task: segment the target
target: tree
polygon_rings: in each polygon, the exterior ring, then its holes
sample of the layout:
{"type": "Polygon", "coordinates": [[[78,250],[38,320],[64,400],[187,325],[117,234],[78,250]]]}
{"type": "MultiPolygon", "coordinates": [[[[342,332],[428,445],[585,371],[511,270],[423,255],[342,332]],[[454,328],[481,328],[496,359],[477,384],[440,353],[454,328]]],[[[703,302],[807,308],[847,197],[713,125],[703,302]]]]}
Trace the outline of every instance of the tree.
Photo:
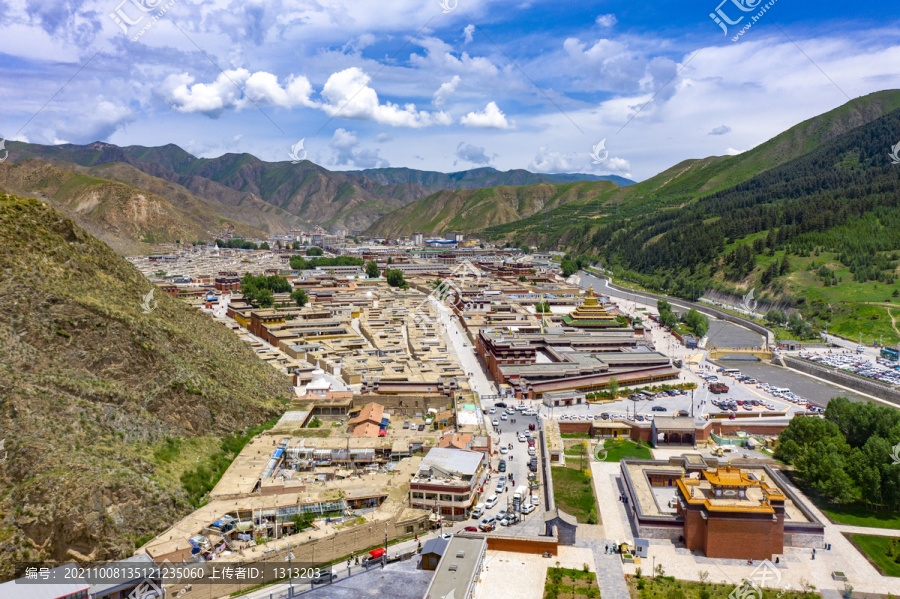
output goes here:
{"type": "Polygon", "coordinates": [[[570,260],[564,259],[560,265],[563,276],[567,278],[574,274],[578,271],[578,266],[574,261],[570,260]]]}
{"type": "Polygon", "coordinates": [[[274,303],[274,298],[272,290],[267,288],[259,289],[256,295],[256,301],[260,307],[267,308],[271,307],[274,303]]]}
{"type": "Polygon", "coordinates": [[[368,278],[378,278],[380,273],[377,263],[374,261],[368,261],[365,266],[366,273],[368,278]]]}
{"type": "Polygon", "coordinates": [[[388,284],[393,287],[404,288],[406,285],[402,271],[395,269],[389,269],[385,271],[386,280],[388,284]]]}
{"type": "Polygon", "coordinates": [[[265,241],[264,241],[259,245],[259,249],[266,250],[270,250],[270,248],[269,244],[265,241]]]}
{"type": "Polygon", "coordinates": [[[787,251],[782,258],[779,267],[779,275],[782,276],[786,275],[790,270],[790,263],[788,259],[787,251]]]}
{"type": "Polygon", "coordinates": [[[806,328],[804,318],[796,311],[791,313],[790,317],[788,319],[788,327],[795,335],[800,336],[804,333],[806,328]]]}
{"type": "Polygon", "coordinates": [[[709,326],[708,318],[693,308],[685,315],[685,322],[691,329],[697,337],[701,338],[705,336],[709,326]]]}
{"type": "Polygon", "coordinates": [[[549,302],[545,301],[546,302],[539,302],[535,304],[535,309],[537,313],[551,313],[549,302]]]}
{"type": "Polygon", "coordinates": [[[322,249],[317,247],[309,247],[306,251],[306,255],[311,256],[322,256],[324,253],[322,249]]]}
{"type": "Polygon", "coordinates": [[[524,275],[519,275],[518,279],[516,279],[520,282],[527,282],[528,278],[524,275]]]}
{"type": "Polygon", "coordinates": [[[294,241],[293,243],[292,241],[291,248],[294,250],[299,250],[301,247],[301,245],[299,241],[294,241]]]}
{"type": "Polygon", "coordinates": [[[610,394],[610,399],[615,399],[617,396],[619,388],[618,382],[615,377],[611,377],[607,384],[607,388],[610,394]]]}
{"type": "Polygon", "coordinates": [[[766,320],[774,324],[782,324],[784,321],[784,314],[779,310],[775,309],[771,309],[766,313],[765,318],[766,320]]]}
{"type": "Polygon", "coordinates": [[[282,243],[280,240],[276,240],[276,242],[275,244],[277,249],[282,249],[282,243]]]}
{"type": "Polygon", "coordinates": [[[291,299],[296,302],[297,306],[302,308],[308,301],[308,296],[304,289],[295,289],[291,294],[291,299]]]}

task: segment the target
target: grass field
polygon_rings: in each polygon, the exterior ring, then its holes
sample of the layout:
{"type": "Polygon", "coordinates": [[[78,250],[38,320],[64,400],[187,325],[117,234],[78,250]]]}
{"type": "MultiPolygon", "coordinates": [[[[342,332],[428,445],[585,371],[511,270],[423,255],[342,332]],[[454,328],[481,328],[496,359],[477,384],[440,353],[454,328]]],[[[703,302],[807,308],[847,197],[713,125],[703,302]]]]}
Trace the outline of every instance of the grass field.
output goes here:
{"type": "Polygon", "coordinates": [[[593,524],[597,523],[596,505],[593,492],[591,478],[582,470],[561,466],[550,468],[553,481],[553,488],[557,506],[567,513],[573,516],[581,523],[593,524]]]}
{"type": "Polygon", "coordinates": [[[874,561],[882,572],[887,576],[896,577],[900,577],[900,540],[895,538],[867,535],[852,535],[852,540],[864,551],[867,556],[874,561]]]}
{"type": "Polygon", "coordinates": [[[577,596],[589,598],[601,598],[595,573],[586,570],[578,570],[567,568],[549,567],[547,573],[543,597],[547,599],[556,599],[560,597],[573,597],[577,596]]]}
{"type": "Polygon", "coordinates": [[[820,494],[806,485],[804,481],[795,476],[788,477],[812,500],[816,507],[823,511],[830,519],[837,523],[849,525],[900,530],[900,511],[885,511],[877,512],[867,506],[860,504],[837,505],[829,503],[822,498],[820,494]]]}
{"type": "MultiPolygon", "coordinates": [[[[735,590],[736,584],[719,584],[677,580],[673,577],[661,575],[653,578],[647,577],[638,578],[633,576],[627,580],[631,597],[638,597],[642,599],[729,599],[729,595],[735,590]]],[[[821,596],[817,593],[788,591],[782,594],[780,589],[766,589],[761,589],[762,595],[761,599],[812,599],[821,596]]],[[[758,594],[752,591],[743,596],[756,598],[758,594]]]]}
{"type": "MultiPolygon", "coordinates": [[[[642,444],[638,444],[630,439],[607,439],[604,444],[604,448],[606,452],[606,458],[602,461],[615,462],[620,461],[625,458],[647,459],[651,459],[652,455],[648,447],[642,444]]],[[[602,451],[599,456],[602,457],[602,451]]]]}

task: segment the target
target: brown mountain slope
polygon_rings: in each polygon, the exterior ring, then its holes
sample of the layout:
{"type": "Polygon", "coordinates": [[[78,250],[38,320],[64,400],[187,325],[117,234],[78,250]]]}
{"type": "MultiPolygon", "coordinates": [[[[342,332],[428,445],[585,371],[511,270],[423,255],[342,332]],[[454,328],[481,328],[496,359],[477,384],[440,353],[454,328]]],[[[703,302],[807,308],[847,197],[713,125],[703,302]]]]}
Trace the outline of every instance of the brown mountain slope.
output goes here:
{"type": "MultiPolygon", "coordinates": [[[[235,221],[228,221],[203,202],[187,195],[182,198],[173,195],[181,204],[177,206],[155,193],[118,182],[60,168],[43,161],[31,159],[19,164],[0,163],[0,186],[10,192],[49,200],[66,215],[122,254],[154,251],[149,245],[160,243],[206,241],[211,239],[210,231],[216,232],[229,222],[237,234],[255,236],[264,235],[263,231],[235,221]]],[[[135,181],[163,190],[165,182],[146,176],[135,181]]]]}
{"type": "Polygon", "coordinates": [[[128,263],[46,203],[0,194],[0,387],[0,545],[0,579],[8,578],[15,561],[76,559],[81,555],[105,560],[129,555],[139,538],[158,533],[190,510],[180,474],[203,465],[218,448],[218,438],[262,423],[280,412],[279,396],[287,396],[290,381],[259,360],[234,334],[181,302],[159,292],[147,299],[147,293],[156,288],[128,263]]]}

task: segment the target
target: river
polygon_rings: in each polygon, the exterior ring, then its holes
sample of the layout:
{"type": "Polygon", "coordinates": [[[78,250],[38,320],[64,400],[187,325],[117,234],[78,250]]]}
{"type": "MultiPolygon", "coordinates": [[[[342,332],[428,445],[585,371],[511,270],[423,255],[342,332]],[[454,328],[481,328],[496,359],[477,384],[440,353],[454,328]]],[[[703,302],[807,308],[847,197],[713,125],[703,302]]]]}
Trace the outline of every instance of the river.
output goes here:
{"type": "MultiPolygon", "coordinates": [[[[862,396],[828,383],[811,378],[792,370],[776,366],[751,358],[747,358],[719,360],[723,366],[727,364],[729,368],[737,368],[744,374],[776,386],[789,388],[798,395],[824,406],[833,397],[844,396],[853,401],[872,401],[862,396]]],[[[710,317],[707,347],[754,347],[764,344],[762,336],[750,330],[732,323],[710,317]]],[[[593,285],[597,293],[624,298],[631,302],[636,299],[636,295],[624,293],[606,286],[606,281],[585,273],[579,273],[582,287],[593,285]]]]}

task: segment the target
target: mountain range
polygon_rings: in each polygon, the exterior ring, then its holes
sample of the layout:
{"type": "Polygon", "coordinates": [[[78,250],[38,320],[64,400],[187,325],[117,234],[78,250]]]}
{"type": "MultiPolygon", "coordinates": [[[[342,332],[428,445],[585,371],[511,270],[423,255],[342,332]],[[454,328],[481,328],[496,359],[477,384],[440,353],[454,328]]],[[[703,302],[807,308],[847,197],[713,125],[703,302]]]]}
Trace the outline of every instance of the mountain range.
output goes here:
{"type": "MultiPolygon", "coordinates": [[[[588,174],[537,174],[523,170],[501,171],[491,168],[445,173],[399,168],[388,168],[341,172],[329,171],[309,161],[265,162],[249,154],[228,154],[212,159],[198,158],[172,144],[160,147],[118,146],[100,141],[85,145],[65,144],[50,146],[9,141],[9,160],[0,182],[6,189],[25,195],[41,194],[55,203],[57,194],[63,196],[57,207],[122,251],[139,248],[145,242],[209,238],[209,232],[218,232],[217,220],[241,235],[283,234],[293,229],[309,230],[317,224],[327,229],[363,230],[381,217],[437,190],[611,179],[622,185],[633,183],[620,177],[600,177],[588,174]],[[122,217],[106,233],[94,220],[110,225],[103,213],[110,209],[98,187],[116,190],[115,209],[121,211],[123,201],[135,209],[138,219],[130,229],[122,217]],[[92,177],[91,181],[74,176],[59,190],[54,182],[34,174],[42,169],[32,161],[51,163],[55,168],[92,177]],[[154,195],[147,210],[133,206],[147,201],[146,191],[154,195]],[[9,168],[14,164],[26,165],[24,172],[9,168]],[[79,189],[75,193],[69,188],[72,183],[79,189]],[[183,226],[171,227],[173,222],[181,222],[183,226]],[[112,185],[112,181],[134,189],[112,185]]],[[[57,169],[50,178],[57,181],[68,178],[57,169]]]]}

